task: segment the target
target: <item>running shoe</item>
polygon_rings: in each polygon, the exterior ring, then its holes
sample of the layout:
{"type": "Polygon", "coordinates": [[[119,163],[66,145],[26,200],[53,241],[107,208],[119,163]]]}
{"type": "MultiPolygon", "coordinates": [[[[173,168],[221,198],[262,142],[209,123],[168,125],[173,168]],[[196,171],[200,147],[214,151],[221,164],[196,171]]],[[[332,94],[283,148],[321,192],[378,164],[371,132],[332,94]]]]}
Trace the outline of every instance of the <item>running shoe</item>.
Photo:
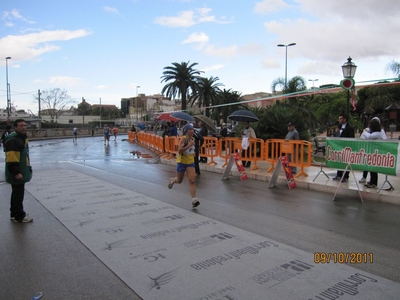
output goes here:
{"type": "Polygon", "coordinates": [[[192,208],[194,208],[200,205],[200,202],[196,199],[198,198],[194,198],[192,201],[192,208]]]}
{"type": "Polygon", "coordinates": [[[174,178],[170,178],[170,182],[169,182],[168,187],[169,189],[173,189],[172,188],[174,184],[174,178]]]}
{"type": "Polygon", "coordinates": [[[33,221],[33,218],[30,218],[27,214],[22,220],[18,220],[14,218],[13,221],[17,223],[28,223],[33,221]]]}

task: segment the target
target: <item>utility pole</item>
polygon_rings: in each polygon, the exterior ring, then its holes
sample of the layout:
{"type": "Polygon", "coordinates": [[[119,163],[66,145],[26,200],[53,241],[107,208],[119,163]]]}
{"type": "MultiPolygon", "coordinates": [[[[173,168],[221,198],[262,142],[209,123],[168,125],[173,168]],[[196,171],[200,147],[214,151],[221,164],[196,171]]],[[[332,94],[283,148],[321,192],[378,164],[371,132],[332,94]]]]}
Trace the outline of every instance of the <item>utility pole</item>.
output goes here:
{"type": "Polygon", "coordinates": [[[84,104],[85,100],[83,96],[82,99],[82,104],[83,108],[82,106],[83,120],[83,126],[85,123],[84,124],[85,120],[84,122],[85,108],[85,102],[84,104]]]}
{"type": "Polygon", "coordinates": [[[100,129],[101,127],[101,97],[100,99],[100,129]]]}
{"type": "Polygon", "coordinates": [[[38,91],[38,117],[40,118],[39,125],[39,129],[41,129],[41,121],[42,123],[41,116],[41,97],[40,99],[41,93],[39,88],[38,91]]]}

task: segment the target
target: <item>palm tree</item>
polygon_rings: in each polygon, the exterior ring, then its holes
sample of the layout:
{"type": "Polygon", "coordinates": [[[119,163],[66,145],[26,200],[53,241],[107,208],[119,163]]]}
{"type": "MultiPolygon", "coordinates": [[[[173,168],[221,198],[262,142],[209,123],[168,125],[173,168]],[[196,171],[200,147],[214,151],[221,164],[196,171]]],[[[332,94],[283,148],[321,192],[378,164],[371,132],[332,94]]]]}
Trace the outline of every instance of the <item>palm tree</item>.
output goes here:
{"type": "Polygon", "coordinates": [[[199,77],[197,82],[198,88],[196,92],[192,94],[188,102],[193,105],[195,101],[199,101],[198,102],[199,107],[206,107],[205,113],[208,118],[210,115],[210,110],[209,106],[214,105],[218,102],[217,98],[220,91],[219,86],[224,85],[216,82],[220,79],[217,77],[211,77],[209,78],[199,77]]]}
{"type": "Polygon", "coordinates": [[[386,70],[387,72],[391,72],[395,74],[395,76],[399,77],[400,79],[400,63],[393,60],[393,61],[386,66],[386,70]]]}
{"type": "Polygon", "coordinates": [[[240,92],[229,90],[224,89],[218,93],[217,101],[214,105],[222,105],[213,108],[212,111],[213,118],[217,120],[218,124],[221,117],[225,121],[227,121],[228,116],[232,113],[237,110],[244,109],[248,109],[248,104],[240,103],[243,99],[240,92]]]}
{"type": "Polygon", "coordinates": [[[302,91],[306,89],[306,82],[304,78],[300,76],[295,76],[288,81],[286,87],[285,84],[285,79],[281,77],[276,79],[272,82],[271,87],[273,93],[276,93],[277,89],[278,86],[282,86],[282,93],[286,94],[289,93],[294,93],[300,91],[302,91]]]}
{"type": "Polygon", "coordinates": [[[167,97],[173,98],[181,96],[181,109],[186,111],[186,102],[190,95],[190,93],[196,91],[198,88],[197,82],[198,76],[201,72],[193,68],[198,64],[196,63],[185,62],[177,63],[176,62],[169,66],[164,68],[164,70],[161,83],[166,82],[167,84],[162,88],[161,95],[165,93],[167,97]]]}

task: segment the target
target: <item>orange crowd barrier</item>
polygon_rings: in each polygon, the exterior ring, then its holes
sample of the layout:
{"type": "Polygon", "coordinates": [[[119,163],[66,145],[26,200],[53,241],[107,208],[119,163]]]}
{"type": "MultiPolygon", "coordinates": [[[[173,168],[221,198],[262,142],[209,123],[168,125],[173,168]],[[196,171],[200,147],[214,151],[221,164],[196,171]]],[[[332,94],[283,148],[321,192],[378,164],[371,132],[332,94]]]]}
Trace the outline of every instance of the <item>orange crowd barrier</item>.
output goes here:
{"type": "Polygon", "coordinates": [[[218,147],[219,143],[218,138],[212,137],[204,137],[204,142],[202,146],[200,147],[199,152],[199,156],[202,157],[206,157],[210,161],[206,164],[209,165],[215,165],[217,164],[214,160],[215,157],[218,157],[219,153],[218,151],[218,147]]]}
{"type": "Polygon", "coordinates": [[[132,143],[136,141],[136,132],[129,131],[128,134],[128,142],[132,143]]]}
{"type": "MultiPolygon", "coordinates": [[[[273,171],[280,157],[284,155],[288,157],[291,166],[299,168],[300,171],[296,174],[296,177],[309,175],[304,170],[305,167],[310,167],[312,162],[312,143],[304,140],[294,140],[286,141],[283,139],[271,139],[264,142],[262,139],[252,138],[248,138],[249,146],[247,150],[242,150],[242,140],[238,138],[230,138],[230,137],[218,139],[214,137],[204,137],[204,143],[199,150],[201,157],[206,157],[210,160],[207,165],[216,165],[215,158],[219,156],[225,160],[222,167],[225,168],[232,153],[240,153],[243,161],[248,161],[252,162],[251,170],[255,170],[259,169],[257,163],[260,161],[268,161],[271,165],[267,172],[273,171]]],[[[133,142],[135,141],[145,147],[168,159],[175,158],[178,154],[179,142],[182,137],[165,137],[143,132],[128,132],[128,141],[133,142]]]]}
{"type": "Polygon", "coordinates": [[[295,177],[304,176],[309,176],[304,170],[305,167],[310,167],[312,160],[312,143],[307,141],[301,140],[293,140],[287,141],[283,139],[270,139],[265,142],[265,149],[264,160],[271,163],[271,167],[266,172],[270,172],[274,170],[275,166],[279,159],[279,157],[286,155],[288,158],[291,166],[300,168],[300,172],[297,173],[295,177]]]}

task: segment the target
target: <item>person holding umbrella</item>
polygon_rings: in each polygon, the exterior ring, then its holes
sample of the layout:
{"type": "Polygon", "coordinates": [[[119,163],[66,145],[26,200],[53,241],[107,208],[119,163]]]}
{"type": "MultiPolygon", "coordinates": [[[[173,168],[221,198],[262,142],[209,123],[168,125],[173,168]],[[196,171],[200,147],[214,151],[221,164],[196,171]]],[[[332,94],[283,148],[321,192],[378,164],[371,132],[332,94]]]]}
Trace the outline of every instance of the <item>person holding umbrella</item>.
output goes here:
{"type": "MultiPolygon", "coordinates": [[[[202,137],[207,137],[208,135],[208,130],[205,126],[204,122],[203,121],[199,121],[198,124],[200,128],[199,132],[202,137]]],[[[207,163],[207,157],[204,157],[200,156],[200,162],[205,163],[207,163]]]]}
{"type": "Polygon", "coordinates": [[[193,125],[189,123],[183,127],[183,136],[180,140],[178,149],[177,164],[176,171],[177,169],[176,177],[170,178],[168,186],[169,189],[172,189],[173,185],[176,183],[180,184],[183,180],[184,175],[186,174],[189,181],[190,192],[192,199],[192,206],[193,208],[197,207],[200,203],[196,197],[195,174],[195,169],[194,160],[195,150],[194,129],[193,125]]]}
{"type": "MultiPolygon", "coordinates": [[[[250,154],[250,152],[248,140],[250,138],[256,138],[256,136],[255,132],[253,128],[249,126],[249,122],[245,121],[247,122],[244,122],[244,128],[242,131],[242,148],[245,150],[242,150],[242,156],[245,156],[246,154],[247,158],[250,154]]],[[[243,160],[242,162],[244,167],[250,167],[251,165],[251,161],[245,161],[243,160]]]]}

